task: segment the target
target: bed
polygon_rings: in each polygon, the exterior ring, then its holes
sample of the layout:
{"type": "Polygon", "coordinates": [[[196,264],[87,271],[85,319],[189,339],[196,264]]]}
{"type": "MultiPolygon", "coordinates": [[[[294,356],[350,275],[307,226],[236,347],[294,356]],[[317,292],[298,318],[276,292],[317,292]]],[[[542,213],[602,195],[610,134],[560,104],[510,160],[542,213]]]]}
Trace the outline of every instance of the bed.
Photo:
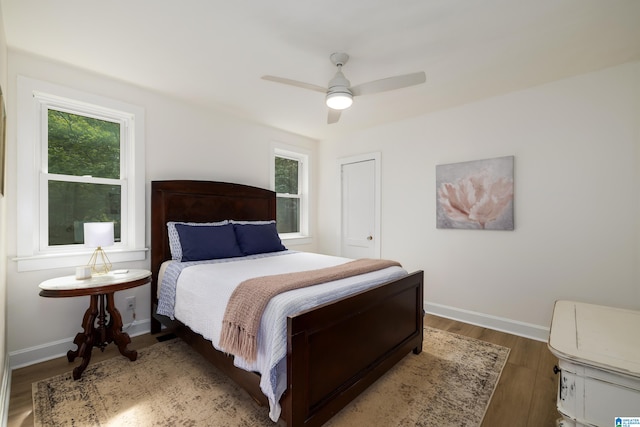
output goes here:
{"type": "MultiPolygon", "coordinates": [[[[286,390],[280,399],[281,417],[289,427],[322,425],[410,352],[417,354],[422,351],[423,331],[423,271],[418,271],[352,295],[288,316],[286,323],[286,390]]],[[[269,402],[260,388],[260,374],[235,367],[233,357],[215,349],[210,341],[180,322],[157,314],[159,275],[162,263],[171,259],[167,226],[168,221],[199,222],[212,222],[232,219],[240,221],[264,221],[275,220],[276,209],[275,192],[239,184],[203,181],[174,180],[170,181],[154,181],[151,185],[151,263],[152,275],[151,298],[151,333],[159,333],[163,325],[185,341],[248,392],[251,397],[262,405],[268,406],[269,402]]]]}

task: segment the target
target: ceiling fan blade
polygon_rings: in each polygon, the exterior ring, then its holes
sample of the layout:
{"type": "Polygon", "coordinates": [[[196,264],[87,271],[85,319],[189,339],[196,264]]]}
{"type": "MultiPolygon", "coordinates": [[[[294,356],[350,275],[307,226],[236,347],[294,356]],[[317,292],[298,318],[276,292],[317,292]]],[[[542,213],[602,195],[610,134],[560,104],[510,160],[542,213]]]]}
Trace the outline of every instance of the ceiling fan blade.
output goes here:
{"type": "Polygon", "coordinates": [[[371,94],[398,89],[415,85],[421,84],[426,82],[426,76],[424,72],[418,72],[414,73],[386,78],[358,85],[350,88],[351,92],[355,96],[371,94]]]}
{"type": "Polygon", "coordinates": [[[301,82],[295,80],[274,76],[266,75],[261,77],[262,79],[275,82],[294,86],[306,89],[317,91],[323,93],[327,93],[327,88],[326,88],[312,84],[301,82]]]}
{"type": "Polygon", "coordinates": [[[328,111],[328,117],[327,122],[328,124],[332,124],[338,122],[341,115],[341,110],[337,110],[329,108],[328,111]]]}

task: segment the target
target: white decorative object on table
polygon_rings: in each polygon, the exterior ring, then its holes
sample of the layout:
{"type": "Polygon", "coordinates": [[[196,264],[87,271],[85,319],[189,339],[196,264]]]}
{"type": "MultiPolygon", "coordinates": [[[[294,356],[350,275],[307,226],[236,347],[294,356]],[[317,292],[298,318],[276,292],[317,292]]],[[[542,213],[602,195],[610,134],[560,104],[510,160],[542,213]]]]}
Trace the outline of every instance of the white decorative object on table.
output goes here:
{"type": "Polygon", "coordinates": [[[109,272],[112,266],[111,262],[102,248],[108,246],[114,245],[114,222],[91,222],[84,224],[84,246],[96,248],[91,257],[88,264],[91,268],[92,273],[99,274],[105,274],[109,272]],[[97,265],[99,259],[103,265],[97,265]]]}
{"type": "Polygon", "coordinates": [[[92,270],[91,266],[87,265],[88,266],[82,266],[76,267],[76,273],[75,278],[78,280],[83,280],[91,278],[92,270]]]}

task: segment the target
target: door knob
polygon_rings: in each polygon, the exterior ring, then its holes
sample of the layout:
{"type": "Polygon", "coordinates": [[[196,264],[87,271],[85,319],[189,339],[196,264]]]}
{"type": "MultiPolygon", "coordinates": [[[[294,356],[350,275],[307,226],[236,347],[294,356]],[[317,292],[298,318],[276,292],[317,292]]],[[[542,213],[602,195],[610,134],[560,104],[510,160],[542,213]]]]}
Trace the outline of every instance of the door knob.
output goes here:
{"type": "Polygon", "coordinates": [[[373,241],[373,237],[371,235],[367,237],[367,240],[371,241],[372,239],[373,241]]]}

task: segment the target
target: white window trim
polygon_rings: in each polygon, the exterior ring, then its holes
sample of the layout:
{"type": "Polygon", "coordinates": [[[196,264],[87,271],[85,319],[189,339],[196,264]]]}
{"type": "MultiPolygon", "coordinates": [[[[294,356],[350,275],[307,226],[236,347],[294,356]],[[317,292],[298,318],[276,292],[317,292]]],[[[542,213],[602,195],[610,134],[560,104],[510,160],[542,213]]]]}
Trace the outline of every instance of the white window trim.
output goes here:
{"type": "Polygon", "coordinates": [[[270,189],[275,192],[275,157],[282,157],[294,159],[299,161],[302,169],[299,173],[300,177],[299,181],[300,195],[300,207],[301,211],[300,220],[300,232],[296,233],[279,233],[281,240],[286,241],[288,245],[307,244],[311,243],[311,237],[309,231],[310,216],[309,201],[309,194],[311,171],[310,161],[311,153],[309,150],[299,147],[276,142],[271,142],[270,181],[270,189]]]}
{"type": "Polygon", "coordinates": [[[129,114],[131,126],[126,130],[135,142],[124,147],[127,151],[123,157],[129,160],[124,163],[124,175],[128,183],[123,188],[126,199],[126,212],[122,215],[128,219],[126,230],[123,223],[121,243],[105,249],[113,263],[128,261],[144,260],[146,256],[145,240],[145,215],[144,108],[137,106],[18,75],[18,89],[17,110],[18,124],[17,133],[18,141],[17,162],[18,166],[17,181],[17,255],[16,259],[18,271],[27,271],[85,265],[93,250],[79,245],[71,245],[58,248],[43,248],[40,241],[42,224],[40,219],[42,198],[40,187],[43,172],[41,157],[47,145],[41,144],[42,135],[38,135],[43,106],[48,102],[64,101],[91,110],[93,106],[99,106],[101,111],[125,112],[129,114]]]}

